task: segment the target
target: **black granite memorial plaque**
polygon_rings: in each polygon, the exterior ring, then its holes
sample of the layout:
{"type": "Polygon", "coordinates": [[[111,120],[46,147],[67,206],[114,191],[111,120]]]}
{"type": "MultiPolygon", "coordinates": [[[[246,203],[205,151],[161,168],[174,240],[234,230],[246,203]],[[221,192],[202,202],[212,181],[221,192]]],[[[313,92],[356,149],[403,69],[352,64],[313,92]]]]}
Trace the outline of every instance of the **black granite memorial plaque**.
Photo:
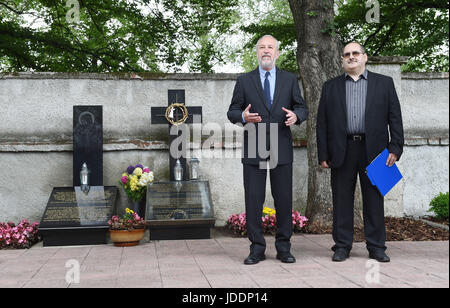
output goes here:
{"type": "Polygon", "coordinates": [[[80,173],[83,163],[86,163],[89,170],[91,170],[89,184],[92,186],[99,186],[103,185],[103,127],[102,106],[74,106],[73,111],[73,186],[80,186],[80,173]]]}
{"type": "Polygon", "coordinates": [[[91,186],[88,192],[83,192],[79,186],[73,187],[57,187],[53,189],[39,227],[39,232],[42,234],[44,246],[88,245],[97,244],[106,244],[109,227],[107,223],[111,216],[114,210],[114,206],[117,194],[117,187],[113,186],[91,186]]]}
{"type": "Polygon", "coordinates": [[[210,231],[215,222],[213,208],[208,181],[176,181],[174,182],[160,182],[149,184],[147,191],[147,200],[146,221],[150,232],[150,240],[200,239],[209,239],[211,235],[210,231]]]}

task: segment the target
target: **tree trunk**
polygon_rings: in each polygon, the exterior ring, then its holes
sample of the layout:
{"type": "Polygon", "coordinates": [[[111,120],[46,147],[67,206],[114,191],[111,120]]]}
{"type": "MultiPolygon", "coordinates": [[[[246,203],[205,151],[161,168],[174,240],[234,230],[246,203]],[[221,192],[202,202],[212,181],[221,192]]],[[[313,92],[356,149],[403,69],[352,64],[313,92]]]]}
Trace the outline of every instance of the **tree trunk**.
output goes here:
{"type": "MultiPolygon", "coordinates": [[[[309,119],[307,123],[308,145],[307,143],[309,172],[308,177],[308,196],[306,214],[311,223],[327,226],[331,226],[333,216],[332,211],[331,174],[330,170],[324,170],[319,166],[318,161],[316,139],[316,125],[317,113],[322,87],[325,81],[342,74],[340,55],[343,47],[338,37],[331,32],[334,18],[334,0],[315,1],[307,0],[289,0],[291,10],[293,15],[298,45],[297,52],[297,57],[304,94],[309,110],[309,119]]],[[[361,202],[357,201],[355,209],[355,223],[360,226],[362,222],[361,207],[361,202]]]]}

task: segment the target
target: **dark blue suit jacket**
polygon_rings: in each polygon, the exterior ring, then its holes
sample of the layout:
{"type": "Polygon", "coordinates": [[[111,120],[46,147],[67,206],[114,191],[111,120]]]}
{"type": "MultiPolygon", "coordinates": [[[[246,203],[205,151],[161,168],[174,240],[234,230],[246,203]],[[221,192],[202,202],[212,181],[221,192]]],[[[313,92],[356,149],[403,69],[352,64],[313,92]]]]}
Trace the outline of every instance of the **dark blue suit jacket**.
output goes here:
{"type": "Polygon", "coordinates": [[[242,113],[250,103],[251,105],[250,113],[258,113],[262,119],[261,125],[254,125],[250,123],[245,124],[243,163],[248,164],[260,164],[258,163],[269,158],[265,157],[261,157],[258,152],[259,141],[257,135],[266,136],[266,151],[270,148],[270,138],[278,138],[278,145],[276,149],[270,149],[270,154],[278,156],[278,164],[287,164],[293,162],[293,150],[292,137],[290,127],[285,126],[286,114],[281,107],[291,110],[296,114],[298,119],[296,123],[299,125],[308,118],[308,110],[306,104],[302,97],[297,77],[293,74],[279,69],[276,70],[276,82],[273,102],[270,111],[267,105],[259,73],[258,67],[256,70],[238,77],[234,90],[232,100],[227,115],[229,120],[233,123],[242,123],[242,113]],[[270,123],[277,127],[277,134],[271,136],[270,123]],[[252,155],[256,151],[256,157],[252,155]],[[253,152],[251,150],[256,147],[253,152]]]}

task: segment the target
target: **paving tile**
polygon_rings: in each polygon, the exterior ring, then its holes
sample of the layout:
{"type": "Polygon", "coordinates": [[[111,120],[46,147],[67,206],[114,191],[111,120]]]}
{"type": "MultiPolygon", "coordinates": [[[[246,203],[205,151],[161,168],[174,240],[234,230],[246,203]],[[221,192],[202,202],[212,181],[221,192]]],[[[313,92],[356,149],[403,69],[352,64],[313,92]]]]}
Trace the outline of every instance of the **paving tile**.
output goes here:
{"type": "Polygon", "coordinates": [[[113,278],[109,279],[82,279],[81,278],[80,283],[71,283],[68,288],[113,288],[117,286],[117,280],[113,278]]]}
{"type": "Polygon", "coordinates": [[[69,284],[65,280],[65,278],[61,279],[33,279],[26,282],[23,286],[23,288],[68,288],[69,284]]]}
{"type": "Polygon", "coordinates": [[[23,287],[27,288],[44,287],[71,288],[126,287],[165,287],[184,288],[188,287],[217,288],[272,288],[339,287],[382,288],[395,287],[404,288],[427,287],[449,288],[449,249],[448,242],[387,242],[388,254],[391,258],[391,263],[378,263],[370,259],[364,243],[355,243],[349,259],[344,262],[338,263],[330,261],[333,252],[329,249],[333,244],[331,235],[320,235],[298,234],[292,237],[292,253],[298,261],[293,264],[285,264],[276,259],[276,252],[273,235],[267,237],[266,260],[252,266],[244,265],[243,261],[249,254],[249,242],[247,238],[220,237],[209,240],[192,240],[143,242],[138,246],[121,248],[112,245],[57,247],[44,247],[37,245],[28,250],[0,250],[0,287],[23,287]],[[74,260],[80,263],[80,284],[65,282],[67,271],[66,263],[74,260]],[[379,270],[379,281],[373,281],[367,278],[368,272],[374,269],[379,270]]]}
{"type": "Polygon", "coordinates": [[[129,270],[124,270],[120,268],[117,274],[118,278],[124,280],[131,280],[135,279],[142,280],[157,281],[161,281],[161,274],[159,270],[160,269],[151,269],[135,271],[129,270]]]}
{"type": "Polygon", "coordinates": [[[116,283],[115,287],[120,288],[162,288],[162,283],[161,281],[157,281],[144,279],[122,279],[120,277],[116,283]]]}
{"type": "Polygon", "coordinates": [[[5,277],[1,277],[0,280],[0,288],[20,288],[27,283],[28,279],[14,279],[5,277]]]}
{"type": "Polygon", "coordinates": [[[62,249],[60,249],[51,257],[52,259],[73,258],[83,258],[87,256],[89,252],[92,248],[90,247],[66,247],[62,249]]]}

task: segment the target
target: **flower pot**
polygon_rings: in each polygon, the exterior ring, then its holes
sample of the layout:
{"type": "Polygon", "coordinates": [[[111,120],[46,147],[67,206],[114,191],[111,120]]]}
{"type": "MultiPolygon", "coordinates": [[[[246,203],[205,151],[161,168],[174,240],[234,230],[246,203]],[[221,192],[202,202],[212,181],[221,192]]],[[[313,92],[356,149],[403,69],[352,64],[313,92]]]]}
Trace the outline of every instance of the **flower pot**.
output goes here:
{"type": "Polygon", "coordinates": [[[130,231],[128,230],[110,230],[110,237],[112,241],[113,241],[115,246],[120,247],[137,246],[142,239],[143,239],[145,231],[145,229],[146,228],[136,229],[130,231]]]}

